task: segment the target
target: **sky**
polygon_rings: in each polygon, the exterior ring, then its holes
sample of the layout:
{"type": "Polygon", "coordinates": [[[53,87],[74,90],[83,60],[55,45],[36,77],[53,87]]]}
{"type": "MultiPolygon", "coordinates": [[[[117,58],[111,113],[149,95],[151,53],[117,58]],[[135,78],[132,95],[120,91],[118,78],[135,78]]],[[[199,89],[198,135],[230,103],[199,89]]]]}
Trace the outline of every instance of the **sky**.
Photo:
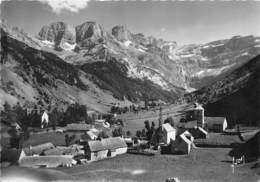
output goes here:
{"type": "Polygon", "coordinates": [[[87,21],[95,21],[102,25],[107,31],[111,32],[112,27],[116,25],[123,25],[133,33],[142,33],[147,36],[151,35],[155,37],[170,41],[175,41],[180,44],[205,43],[211,41],[228,38],[237,35],[251,35],[260,36],[260,2],[252,1],[206,1],[202,2],[196,1],[144,1],[127,1],[89,0],[37,0],[33,1],[23,0],[10,0],[1,2],[1,18],[6,19],[9,24],[23,28],[27,32],[33,35],[37,35],[42,26],[57,21],[63,21],[73,26],[78,25],[87,21]]]}

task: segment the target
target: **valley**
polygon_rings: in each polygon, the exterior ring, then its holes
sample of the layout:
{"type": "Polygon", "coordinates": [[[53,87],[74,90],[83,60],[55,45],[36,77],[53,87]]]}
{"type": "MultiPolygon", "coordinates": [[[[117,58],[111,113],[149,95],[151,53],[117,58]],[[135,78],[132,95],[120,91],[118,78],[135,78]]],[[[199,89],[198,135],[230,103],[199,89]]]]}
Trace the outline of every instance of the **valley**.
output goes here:
{"type": "MultiPolygon", "coordinates": [[[[158,35],[168,34],[177,39],[163,27],[159,27],[163,20],[146,29],[147,22],[137,26],[120,25],[118,20],[105,22],[98,16],[86,16],[73,20],[73,14],[66,18],[58,18],[66,15],[56,7],[57,14],[47,14],[41,18],[55,16],[47,21],[37,22],[37,26],[32,24],[33,33],[37,27],[37,35],[32,35],[2,18],[0,23],[1,37],[0,54],[1,58],[0,71],[0,89],[1,177],[5,181],[119,181],[131,182],[146,181],[184,182],[199,181],[205,182],[230,181],[238,182],[247,181],[259,181],[260,93],[260,35],[237,35],[233,32],[220,39],[205,38],[200,32],[190,32],[189,39],[200,35],[203,40],[214,40],[203,43],[182,44],[174,40],[165,40],[158,35]],[[155,31],[160,32],[152,36],[155,31]]],[[[66,1],[54,1],[54,5],[71,5],[66,1]]],[[[86,6],[91,6],[96,1],[84,1],[86,6]]],[[[77,6],[70,6],[69,11],[75,13],[77,6]]],[[[174,33],[187,31],[174,27],[174,33]]],[[[35,2],[50,6],[50,1],[35,2]]],[[[142,21],[144,17],[133,22],[142,21]]],[[[157,11],[156,16],[162,16],[157,11]]],[[[157,17],[151,20],[156,21],[157,17]]],[[[168,22],[164,25],[172,24],[168,22]]]]}

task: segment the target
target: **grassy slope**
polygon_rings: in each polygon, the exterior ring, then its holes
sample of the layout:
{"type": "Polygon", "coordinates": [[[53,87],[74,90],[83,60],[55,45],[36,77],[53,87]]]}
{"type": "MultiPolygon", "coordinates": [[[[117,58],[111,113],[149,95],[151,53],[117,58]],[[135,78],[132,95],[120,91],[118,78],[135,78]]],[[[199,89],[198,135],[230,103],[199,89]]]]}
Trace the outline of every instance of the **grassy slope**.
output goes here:
{"type": "Polygon", "coordinates": [[[239,68],[223,79],[213,84],[208,86],[189,94],[185,95],[185,99],[189,102],[197,101],[204,104],[206,113],[207,115],[218,116],[224,116],[228,118],[228,122],[234,122],[252,124],[257,125],[259,121],[260,99],[259,100],[260,90],[259,84],[260,82],[260,56],[258,56],[253,59],[239,68]]]}
{"type": "Polygon", "coordinates": [[[256,170],[251,170],[250,168],[252,164],[247,164],[247,166],[240,167],[236,169],[234,174],[232,174],[232,169],[229,162],[232,159],[227,156],[229,149],[218,148],[216,149],[195,149],[189,156],[163,155],[156,155],[153,157],[139,155],[127,154],[110,159],[91,163],[90,165],[77,166],[71,169],[59,168],[62,171],[78,177],[78,179],[88,179],[88,181],[152,181],[165,181],[166,178],[171,177],[177,177],[182,181],[226,181],[230,182],[254,181],[259,177],[256,170]]]}
{"type": "Polygon", "coordinates": [[[86,77],[86,74],[79,70],[74,66],[65,62],[54,54],[35,49],[24,43],[10,37],[1,29],[2,34],[1,39],[4,43],[1,48],[1,55],[3,59],[1,61],[6,62],[1,66],[0,64],[0,73],[5,84],[0,86],[0,108],[5,101],[6,101],[13,105],[18,101],[23,104],[25,102],[30,101],[36,103],[38,98],[40,98],[47,102],[54,102],[61,106],[73,102],[78,102],[87,105],[88,107],[101,112],[107,112],[110,108],[111,103],[116,103],[120,102],[112,96],[111,92],[104,91],[86,77]],[[10,83],[8,87],[6,83],[10,83]]]}
{"type": "Polygon", "coordinates": [[[82,70],[89,74],[93,75],[93,81],[101,88],[111,91],[116,98],[123,99],[125,95],[125,97],[130,100],[135,101],[139,99],[143,99],[146,94],[150,99],[161,99],[169,102],[175,100],[182,91],[181,89],[177,90],[176,92],[172,92],[166,91],[161,88],[157,85],[154,84],[150,81],[145,81],[138,79],[129,78],[127,75],[127,70],[126,66],[112,58],[106,62],[97,62],[90,64],[86,64],[81,67],[82,70]]]}

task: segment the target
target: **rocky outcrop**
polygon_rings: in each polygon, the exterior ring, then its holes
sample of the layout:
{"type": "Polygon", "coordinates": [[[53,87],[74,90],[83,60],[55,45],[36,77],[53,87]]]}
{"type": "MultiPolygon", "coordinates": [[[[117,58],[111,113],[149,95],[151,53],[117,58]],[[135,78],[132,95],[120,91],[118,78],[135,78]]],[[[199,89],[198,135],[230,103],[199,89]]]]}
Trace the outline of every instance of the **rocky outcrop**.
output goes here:
{"type": "Polygon", "coordinates": [[[244,36],[246,37],[239,36],[235,36],[231,38],[225,45],[225,47],[233,51],[235,50],[239,50],[244,49],[248,47],[253,46],[257,44],[257,42],[255,42],[255,37],[253,36],[244,36]]]}
{"type": "Polygon", "coordinates": [[[123,42],[129,40],[131,40],[132,39],[131,34],[128,30],[126,30],[124,26],[116,26],[112,28],[112,35],[118,40],[123,42]]]}
{"type": "Polygon", "coordinates": [[[76,42],[79,47],[87,47],[87,48],[100,43],[104,42],[105,38],[106,38],[107,34],[101,25],[100,25],[95,22],[86,22],[82,24],[77,26],[76,27],[76,42]]]}
{"type": "Polygon", "coordinates": [[[56,22],[49,25],[43,26],[38,35],[40,40],[46,40],[52,42],[54,42],[55,46],[55,48],[59,48],[62,43],[65,42],[66,42],[70,44],[74,44],[75,42],[75,29],[63,22],[56,22]]]}

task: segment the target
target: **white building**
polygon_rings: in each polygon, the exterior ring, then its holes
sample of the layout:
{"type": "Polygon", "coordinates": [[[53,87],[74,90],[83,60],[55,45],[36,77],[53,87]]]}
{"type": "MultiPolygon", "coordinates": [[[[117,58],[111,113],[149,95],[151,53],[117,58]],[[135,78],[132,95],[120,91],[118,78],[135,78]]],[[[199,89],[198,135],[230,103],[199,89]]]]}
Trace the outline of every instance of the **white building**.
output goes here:
{"type": "Polygon", "coordinates": [[[44,110],[44,112],[41,118],[41,128],[43,128],[45,124],[48,125],[49,121],[49,117],[46,110],[45,112],[44,110]]]}
{"type": "Polygon", "coordinates": [[[176,129],[172,127],[169,123],[164,123],[166,124],[162,124],[163,141],[165,144],[169,144],[171,140],[175,140],[176,138],[176,129]]]}

